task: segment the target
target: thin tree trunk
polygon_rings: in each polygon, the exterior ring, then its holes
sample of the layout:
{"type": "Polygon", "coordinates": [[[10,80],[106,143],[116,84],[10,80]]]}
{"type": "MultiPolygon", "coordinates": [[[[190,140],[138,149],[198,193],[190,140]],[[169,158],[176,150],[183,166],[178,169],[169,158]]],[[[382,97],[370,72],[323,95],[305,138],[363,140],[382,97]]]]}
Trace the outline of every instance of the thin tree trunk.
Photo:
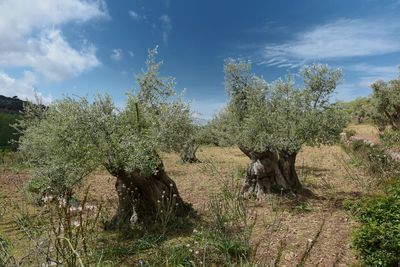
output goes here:
{"type": "Polygon", "coordinates": [[[133,223],[141,223],[146,226],[152,224],[156,221],[157,213],[163,210],[172,210],[175,216],[186,216],[192,209],[191,205],[183,201],[179,194],[176,184],[166,173],[161,165],[158,169],[158,173],[148,176],[142,176],[138,171],[128,172],[122,169],[109,169],[110,173],[117,178],[116,185],[116,190],[118,194],[118,208],[110,224],[107,229],[118,229],[126,227],[133,223]]]}
{"type": "Polygon", "coordinates": [[[198,143],[197,145],[193,140],[193,142],[189,142],[189,143],[185,145],[182,151],[180,156],[182,161],[186,163],[193,163],[200,162],[196,155],[196,153],[199,147],[198,143]]]}
{"type": "Polygon", "coordinates": [[[242,146],[238,147],[252,160],[246,174],[243,189],[243,193],[246,198],[252,195],[262,199],[267,193],[294,192],[298,192],[303,188],[298,178],[295,168],[296,153],[289,154],[285,153],[270,152],[270,151],[259,153],[254,152],[242,146]]]}

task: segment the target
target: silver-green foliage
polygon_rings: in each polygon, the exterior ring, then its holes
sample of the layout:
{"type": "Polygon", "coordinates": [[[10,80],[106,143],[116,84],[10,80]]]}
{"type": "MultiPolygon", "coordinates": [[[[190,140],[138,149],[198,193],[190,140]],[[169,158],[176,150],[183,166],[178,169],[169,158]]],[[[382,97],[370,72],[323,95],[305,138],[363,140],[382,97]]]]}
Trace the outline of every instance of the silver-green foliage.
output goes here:
{"type": "Polygon", "coordinates": [[[89,101],[85,98],[75,98],[67,97],[50,105],[39,117],[30,115],[31,110],[27,110],[29,121],[20,121],[19,128],[23,133],[19,148],[26,156],[28,165],[33,168],[31,188],[39,192],[49,187],[61,193],[72,192],[88,174],[101,165],[110,170],[138,171],[143,175],[149,175],[156,172],[161,163],[160,159],[157,154],[158,151],[170,150],[179,151],[188,137],[192,121],[189,106],[182,101],[180,97],[175,95],[173,79],[169,78],[163,78],[159,76],[159,69],[162,63],[154,61],[158,50],[149,50],[149,58],[147,62],[147,71],[138,77],[139,89],[138,94],[128,94],[128,100],[125,108],[119,111],[109,96],[97,96],[93,101],[89,101]]]}
{"type": "Polygon", "coordinates": [[[380,130],[384,130],[381,136],[382,141],[385,146],[393,148],[393,147],[398,148],[400,147],[400,73],[398,78],[387,82],[382,81],[382,80],[374,82],[371,86],[373,90],[372,101],[374,108],[373,118],[376,125],[377,124],[380,130]]]}
{"type": "Polygon", "coordinates": [[[332,70],[328,66],[316,64],[302,68],[303,86],[300,88],[296,87],[294,80],[290,75],[284,79],[280,79],[270,83],[252,73],[250,63],[244,61],[228,60],[225,65],[225,82],[230,100],[228,107],[230,135],[235,141],[235,143],[243,145],[254,151],[260,152],[271,151],[277,151],[290,154],[298,152],[303,144],[315,145],[331,143],[338,135],[346,124],[348,119],[344,112],[331,102],[330,98],[341,79],[343,73],[339,70],[332,70]]]}
{"type": "Polygon", "coordinates": [[[380,126],[384,126],[389,125],[396,130],[400,130],[400,73],[399,78],[386,82],[381,80],[374,82],[371,86],[373,90],[372,98],[373,104],[375,108],[374,120],[376,124],[380,126]]]}

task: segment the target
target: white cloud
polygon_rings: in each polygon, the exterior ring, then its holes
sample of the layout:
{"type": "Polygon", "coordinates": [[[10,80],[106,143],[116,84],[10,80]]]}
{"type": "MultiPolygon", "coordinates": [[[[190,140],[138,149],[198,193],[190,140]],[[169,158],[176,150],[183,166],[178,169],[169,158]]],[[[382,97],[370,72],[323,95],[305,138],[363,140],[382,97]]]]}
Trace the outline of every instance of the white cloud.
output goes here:
{"type": "Polygon", "coordinates": [[[22,0],[2,0],[0,3],[0,33],[14,39],[23,37],[35,30],[39,30],[51,26],[55,26],[74,21],[85,22],[95,18],[108,17],[105,2],[101,0],[81,1],[83,0],[46,0],[42,1],[22,0]]]}
{"type": "Polygon", "coordinates": [[[131,18],[135,20],[140,20],[141,18],[141,16],[136,12],[132,10],[129,10],[128,13],[131,18]]]}
{"type": "MultiPolygon", "coordinates": [[[[101,64],[95,54],[95,47],[89,44],[85,41],[81,47],[72,47],[63,34],[61,28],[68,23],[80,23],[95,19],[108,18],[108,14],[104,0],[45,0],[41,1],[23,0],[0,0],[0,35],[3,39],[0,43],[0,67],[6,68],[15,67],[30,70],[40,79],[44,79],[47,81],[59,81],[76,76],[87,70],[88,70],[101,64]]],[[[14,82],[21,87],[27,89],[27,94],[31,94],[23,80],[14,82]]],[[[3,72],[2,78],[4,86],[6,80],[10,83],[10,79],[6,79],[3,72]]]]}
{"type": "Polygon", "coordinates": [[[130,57],[134,57],[134,52],[130,51],[128,51],[128,53],[130,57]]]}
{"type": "Polygon", "coordinates": [[[17,96],[23,100],[29,100],[34,101],[37,96],[46,104],[51,102],[52,99],[51,96],[45,96],[40,93],[36,91],[35,86],[37,82],[36,78],[32,72],[26,71],[21,79],[16,79],[9,76],[5,72],[0,71],[0,95],[10,96],[17,96]]]}
{"type": "Polygon", "coordinates": [[[159,17],[161,24],[162,32],[162,36],[164,44],[167,44],[168,42],[169,34],[172,29],[172,25],[170,17],[166,14],[163,15],[159,17]]]}
{"type": "Polygon", "coordinates": [[[385,21],[373,20],[366,21],[362,20],[341,19],[334,22],[318,26],[308,31],[302,33],[296,34],[291,41],[278,44],[267,44],[262,51],[264,60],[261,62],[264,64],[281,67],[285,67],[289,64],[295,66],[309,61],[320,60],[329,60],[352,57],[381,55],[400,51],[400,37],[398,34],[400,27],[399,23],[385,21]]]}
{"type": "Polygon", "coordinates": [[[123,56],[123,52],[122,49],[113,49],[111,53],[110,58],[114,60],[115,61],[119,61],[121,60],[123,56]]]}
{"type": "Polygon", "coordinates": [[[15,47],[6,51],[0,51],[0,65],[8,67],[21,67],[30,68],[50,81],[59,81],[76,76],[88,69],[98,66],[100,63],[95,55],[95,48],[92,46],[87,46],[79,51],[72,48],[64,38],[60,30],[46,30],[41,32],[40,37],[29,38],[19,46],[15,47]]]}

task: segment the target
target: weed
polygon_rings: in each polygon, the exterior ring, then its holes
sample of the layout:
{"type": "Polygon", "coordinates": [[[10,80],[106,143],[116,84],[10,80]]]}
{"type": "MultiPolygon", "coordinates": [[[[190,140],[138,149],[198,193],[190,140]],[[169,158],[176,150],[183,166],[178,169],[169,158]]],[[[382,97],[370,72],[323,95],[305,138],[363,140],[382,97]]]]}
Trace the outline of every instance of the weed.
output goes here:
{"type": "Polygon", "coordinates": [[[355,232],[353,242],[354,247],[360,252],[361,258],[366,266],[400,266],[400,254],[399,256],[400,247],[400,183],[398,182],[388,189],[387,195],[368,199],[364,199],[359,201],[347,203],[347,207],[358,221],[361,223],[361,227],[355,232]]]}
{"type": "Polygon", "coordinates": [[[11,266],[17,266],[17,263],[15,259],[9,252],[10,242],[1,236],[0,237],[0,267],[11,266]]]}
{"type": "Polygon", "coordinates": [[[298,204],[294,207],[294,211],[295,210],[299,212],[311,212],[312,210],[312,209],[308,203],[306,202],[302,202],[298,204]]]}

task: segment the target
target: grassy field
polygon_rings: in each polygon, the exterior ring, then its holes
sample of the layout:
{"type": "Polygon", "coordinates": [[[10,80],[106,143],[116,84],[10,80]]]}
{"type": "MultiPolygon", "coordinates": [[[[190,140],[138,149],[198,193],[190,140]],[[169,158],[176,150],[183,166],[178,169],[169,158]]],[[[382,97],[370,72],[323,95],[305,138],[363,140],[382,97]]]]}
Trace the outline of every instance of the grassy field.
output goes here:
{"type": "MultiPolygon", "coordinates": [[[[272,264],[281,253],[281,266],[296,266],[304,255],[308,255],[304,266],[358,266],[356,252],[351,249],[350,242],[352,232],[357,225],[342,206],[346,200],[359,198],[372,193],[371,187],[373,180],[351,163],[351,158],[338,146],[323,146],[315,148],[304,147],[297,159],[297,170],[305,190],[302,195],[292,196],[271,196],[262,201],[248,200],[255,225],[251,240],[252,244],[258,248],[254,258],[261,265],[272,264]],[[309,254],[305,251],[311,247],[309,254]]],[[[99,251],[104,254],[105,265],[124,266],[136,266],[139,259],[149,259],[161,253],[162,248],[188,244],[193,241],[194,232],[203,227],[209,218],[209,202],[212,196],[219,191],[222,183],[232,177],[241,177],[245,171],[249,160],[238,148],[221,148],[204,146],[199,149],[198,157],[202,162],[194,164],[182,164],[177,154],[166,154],[162,155],[167,172],[175,180],[184,200],[191,203],[200,216],[183,231],[168,235],[160,245],[149,247],[140,251],[131,251],[127,249],[136,237],[127,237],[116,233],[104,232],[99,233],[99,251]]],[[[0,201],[2,208],[0,215],[0,234],[12,243],[11,252],[19,256],[23,255],[28,243],[25,236],[16,223],[11,211],[18,209],[33,216],[38,213],[38,208],[27,204],[22,188],[27,179],[27,174],[25,170],[2,168],[0,175],[0,201]]],[[[89,203],[103,203],[110,217],[118,201],[114,186],[115,179],[103,170],[99,170],[89,177],[82,188],[89,186],[89,203]]],[[[354,127],[357,131],[361,127],[354,127]]]]}
{"type": "Polygon", "coordinates": [[[356,131],[356,138],[368,140],[372,142],[377,143],[379,142],[379,130],[374,126],[370,124],[350,124],[348,128],[356,131]]]}

